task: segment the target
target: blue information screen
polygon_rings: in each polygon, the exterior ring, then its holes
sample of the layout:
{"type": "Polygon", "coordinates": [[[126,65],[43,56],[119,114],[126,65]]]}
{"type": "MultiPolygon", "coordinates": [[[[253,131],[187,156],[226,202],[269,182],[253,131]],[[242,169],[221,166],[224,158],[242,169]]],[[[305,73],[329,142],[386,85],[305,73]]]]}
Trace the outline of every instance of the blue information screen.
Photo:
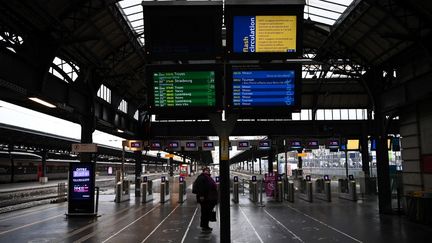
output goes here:
{"type": "Polygon", "coordinates": [[[273,106],[283,107],[295,105],[295,70],[250,70],[246,71],[233,71],[233,82],[232,86],[233,90],[233,106],[242,107],[269,107],[273,106]]]}

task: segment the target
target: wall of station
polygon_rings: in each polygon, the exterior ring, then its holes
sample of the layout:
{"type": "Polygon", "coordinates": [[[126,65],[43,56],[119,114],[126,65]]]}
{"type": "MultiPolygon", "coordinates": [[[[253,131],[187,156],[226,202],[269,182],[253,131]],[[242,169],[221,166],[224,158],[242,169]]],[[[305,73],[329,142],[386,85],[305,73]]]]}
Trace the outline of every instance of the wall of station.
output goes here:
{"type": "Polygon", "coordinates": [[[425,190],[432,189],[432,158],[432,132],[432,109],[430,108],[432,105],[432,99],[418,104],[409,106],[402,111],[400,115],[400,134],[403,139],[401,140],[402,144],[403,175],[404,195],[411,191],[425,190]]]}

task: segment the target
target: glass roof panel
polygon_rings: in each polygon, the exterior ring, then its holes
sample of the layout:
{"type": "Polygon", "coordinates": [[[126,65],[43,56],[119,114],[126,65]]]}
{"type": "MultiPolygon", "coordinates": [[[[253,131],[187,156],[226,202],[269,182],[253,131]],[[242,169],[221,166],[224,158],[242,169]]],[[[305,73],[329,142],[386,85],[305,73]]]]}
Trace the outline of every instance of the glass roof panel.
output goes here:
{"type": "MultiPolygon", "coordinates": [[[[336,21],[346,9],[354,0],[305,0],[306,4],[304,10],[304,18],[317,22],[329,25],[333,25],[336,21]]],[[[144,26],[143,24],[142,7],[141,5],[142,1],[154,1],[152,0],[122,0],[118,2],[118,6],[122,11],[126,20],[128,21],[130,26],[135,32],[139,41],[142,45],[144,44],[143,39],[144,26]]]]}
{"type": "Polygon", "coordinates": [[[333,25],[335,22],[353,1],[354,0],[306,0],[306,4],[304,10],[304,15],[305,19],[309,18],[313,21],[330,25],[333,25]]]}

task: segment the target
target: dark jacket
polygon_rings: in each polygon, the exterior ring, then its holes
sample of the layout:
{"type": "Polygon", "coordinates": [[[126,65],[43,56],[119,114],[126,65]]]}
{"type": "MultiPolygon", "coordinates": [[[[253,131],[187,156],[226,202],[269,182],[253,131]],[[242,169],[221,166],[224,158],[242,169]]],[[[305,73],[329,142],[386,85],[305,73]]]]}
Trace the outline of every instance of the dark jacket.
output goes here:
{"type": "Polygon", "coordinates": [[[212,201],[217,202],[218,197],[217,188],[215,181],[211,178],[211,176],[204,173],[201,173],[197,178],[194,184],[196,184],[197,194],[197,201],[200,202],[200,197],[204,197],[204,201],[212,201]]]}

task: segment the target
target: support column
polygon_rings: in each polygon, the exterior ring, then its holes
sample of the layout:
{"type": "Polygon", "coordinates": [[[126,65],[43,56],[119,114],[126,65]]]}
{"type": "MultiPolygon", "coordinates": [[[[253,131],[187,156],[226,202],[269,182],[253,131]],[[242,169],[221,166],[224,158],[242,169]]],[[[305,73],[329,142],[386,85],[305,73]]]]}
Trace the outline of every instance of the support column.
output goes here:
{"type": "Polygon", "coordinates": [[[135,158],[135,197],[140,197],[141,195],[140,187],[141,183],[142,164],[143,159],[142,152],[143,151],[136,151],[134,152],[135,158]]]}
{"type": "Polygon", "coordinates": [[[219,145],[220,160],[219,164],[220,170],[220,195],[225,195],[220,197],[220,243],[226,243],[231,242],[231,232],[230,209],[230,197],[227,195],[230,195],[230,176],[229,153],[229,136],[231,133],[237,120],[238,115],[228,114],[225,115],[225,120],[223,121],[220,114],[209,114],[210,121],[215,129],[219,137],[219,145]]]}
{"type": "Polygon", "coordinates": [[[15,172],[15,167],[14,158],[12,154],[14,146],[13,144],[8,144],[8,149],[10,161],[11,166],[11,170],[10,175],[11,173],[10,182],[12,183],[14,182],[15,172]]]}
{"type": "Polygon", "coordinates": [[[369,178],[370,176],[370,166],[369,164],[370,158],[368,146],[368,139],[367,134],[365,130],[364,129],[362,133],[363,135],[360,139],[361,147],[362,165],[362,171],[364,172],[365,178],[369,178]]]}
{"type": "Polygon", "coordinates": [[[262,174],[261,161],[261,157],[259,157],[259,174],[261,175],[262,174]]]}
{"type": "Polygon", "coordinates": [[[269,152],[268,157],[268,173],[273,173],[273,167],[274,155],[274,151],[272,148],[269,152]]]}
{"type": "Polygon", "coordinates": [[[376,136],[377,148],[376,152],[377,162],[378,188],[379,194],[378,193],[379,201],[379,212],[387,214],[388,213],[392,213],[391,198],[390,176],[389,173],[389,163],[387,143],[387,134],[385,133],[384,122],[384,116],[379,112],[375,113],[376,136]]]}
{"type": "Polygon", "coordinates": [[[172,178],[174,169],[173,166],[173,159],[171,156],[169,159],[169,174],[172,178]]]}
{"type": "Polygon", "coordinates": [[[231,236],[230,213],[230,186],[229,163],[229,147],[228,143],[229,139],[228,136],[219,136],[220,146],[220,161],[219,165],[220,171],[220,195],[227,195],[229,196],[224,196],[220,198],[220,212],[221,210],[220,217],[220,242],[222,243],[227,242],[231,242],[231,236]],[[223,156],[221,155],[226,154],[223,156]]]}

